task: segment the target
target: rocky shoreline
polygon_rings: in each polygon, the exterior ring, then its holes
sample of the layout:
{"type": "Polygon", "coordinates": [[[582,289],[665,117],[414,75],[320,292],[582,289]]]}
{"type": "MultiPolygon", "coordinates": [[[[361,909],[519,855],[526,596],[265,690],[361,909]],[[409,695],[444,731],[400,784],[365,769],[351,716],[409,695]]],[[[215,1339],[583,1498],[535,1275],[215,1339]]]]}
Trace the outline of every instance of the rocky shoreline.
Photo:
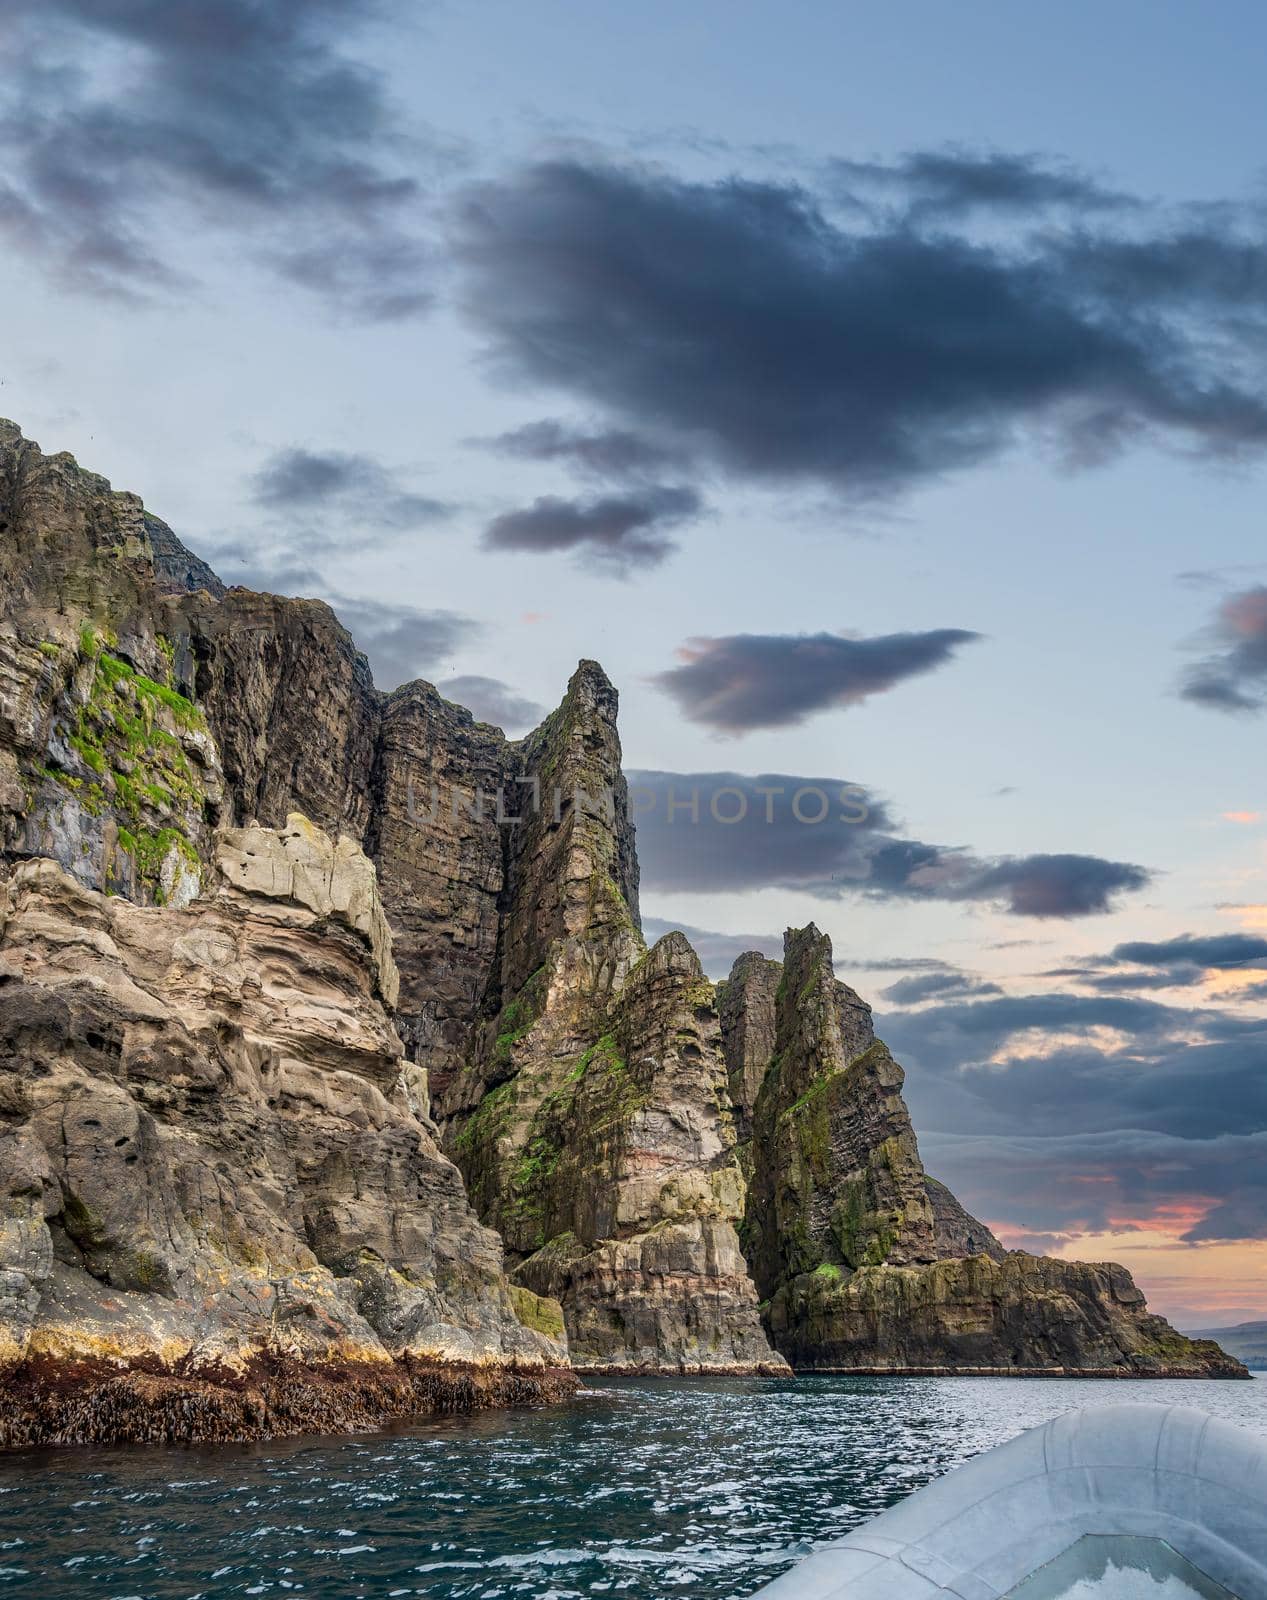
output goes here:
{"type": "Polygon", "coordinates": [[[796,1375],[784,1362],[709,1364],[693,1364],[684,1362],[673,1365],[662,1361],[641,1366],[629,1364],[574,1363],[572,1369],[582,1381],[592,1378],[637,1378],[656,1379],[691,1378],[789,1378],[796,1375]]]}
{"type": "Polygon", "coordinates": [[[0,1415],[0,1450],[43,1446],[129,1444],[229,1444],[295,1436],[380,1431],[395,1422],[444,1414],[468,1414],[492,1408],[538,1406],[570,1398],[581,1386],[571,1368],[537,1369],[423,1361],[306,1363],[272,1354],[254,1360],[241,1372],[215,1371],[183,1374],[147,1362],[122,1367],[103,1361],[33,1359],[0,1376],[6,1403],[0,1415]]]}

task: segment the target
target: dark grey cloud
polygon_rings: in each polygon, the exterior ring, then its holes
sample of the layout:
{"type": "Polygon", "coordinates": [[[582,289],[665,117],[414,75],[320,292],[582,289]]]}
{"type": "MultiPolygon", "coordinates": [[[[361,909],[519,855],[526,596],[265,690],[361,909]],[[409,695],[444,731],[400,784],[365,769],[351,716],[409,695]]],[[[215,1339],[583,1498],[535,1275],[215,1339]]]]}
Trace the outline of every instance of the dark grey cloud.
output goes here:
{"type": "Polygon", "coordinates": [[[1145,998],[1059,992],[954,1001],[883,1014],[877,1025],[907,1069],[907,1091],[927,1163],[979,1214],[1029,1228],[1086,1230],[1144,1226],[1161,1210],[1188,1240],[1267,1236],[1267,1020],[1214,1006],[1167,1006],[1145,998]]]}
{"type": "Polygon", "coordinates": [[[1089,969],[1081,973],[1074,971],[1063,974],[1102,992],[1141,993],[1172,988],[1195,987],[1204,981],[1205,973],[1200,967],[1177,967],[1149,972],[1133,969],[1099,972],[1089,969]]]}
{"type": "Polygon", "coordinates": [[[467,707],[477,719],[509,731],[528,730],[540,723],[546,715],[546,708],[529,698],[520,695],[503,681],[484,676],[467,674],[444,679],[435,685],[444,697],[467,707]]]}
{"type": "Polygon", "coordinates": [[[1137,865],[1076,853],[1041,853],[1016,857],[982,858],[965,849],[942,847],[900,838],[879,839],[869,857],[868,890],[874,897],[894,896],[915,899],[993,902],[1012,914],[1041,918],[1069,918],[1111,911],[1118,896],[1143,889],[1151,879],[1147,870],[1137,865]]]}
{"type": "Polygon", "coordinates": [[[1214,649],[1204,659],[1188,668],[1181,691],[1184,697],[1204,707],[1232,713],[1257,713],[1267,708],[1267,586],[1259,586],[1228,596],[1220,606],[1211,632],[1214,649]]]}
{"type": "MultiPolygon", "coordinates": [[[[984,1048],[987,1057],[997,1054],[1001,1045],[1036,1029],[1048,1035],[1111,1029],[1130,1034],[1136,1040],[1171,1033],[1190,1012],[1154,1001],[1135,997],[1090,996],[1065,992],[1046,992],[1022,995],[1007,995],[990,1001],[947,1004],[934,1013],[923,1013],[923,1027],[931,1033],[946,1062],[951,1055],[960,1068],[975,1064],[977,1048],[984,1048]]],[[[1220,1025],[1234,1026],[1231,1018],[1219,1012],[1220,1025]]]]}
{"type": "Polygon", "coordinates": [[[337,595],[325,595],[372,665],[377,687],[389,690],[420,677],[435,682],[436,672],[459,650],[474,641],[482,631],[481,625],[466,616],[447,610],[429,610],[385,602],[354,599],[337,595]]]}
{"type": "Polygon", "coordinates": [[[908,221],[943,220],[983,213],[1028,216],[1052,208],[1064,208],[1080,213],[1133,209],[1138,203],[1126,194],[1108,188],[1074,166],[1035,155],[947,148],[943,150],[915,151],[892,163],[835,160],[828,167],[829,183],[849,201],[865,209],[878,197],[896,207],[908,221]]]}
{"type": "Polygon", "coordinates": [[[983,858],[963,849],[903,838],[885,802],[862,787],[838,778],[644,770],[629,773],[644,889],[683,892],[741,892],[777,886],[831,900],[855,893],[874,899],[948,900],[991,904],[1015,915],[1062,918],[1109,911],[1118,895],[1144,887],[1149,874],[1132,864],[1073,854],[983,858]]]}
{"type": "Polygon", "coordinates": [[[944,960],[939,958],[901,957],[854,961],[850,965],[858,970],[873,972],[931,972],[952,973],[957,970],[944,960]]]}
{"type": "Polygon", "coordinates": [[[861,788],[838,778],[807,778],[788,775],[634,770],[627,772],[644,890],[699,892],[739,892],[774,886],[801,889],[828,899],[867,886],[870,852],[893,823],[884,802],[861,788]],[[800,821],[822,815],[821,822],[800,821]]]}
{"type": "Polygon", "coordinates": [[[1044,1233],[1061,1229],[1057,1244],[1081,1231],[1129,1232],[1160,1224],[1162,1230],[1175,1229],[1187,1243],[1267,1238],[1267,1133],[1225,1134],[1203,1139],[1133,1130],[1100,1133],[1033,1135],[932,1134],[920,1139],[925,1162],[977,1215],[1044,1233]]]}
{"type": "Polygon", "coordinates": [[[1174,966],[1224,970],[1267,961],[1267,938],[1241,933],[1229,933],[1209,936],[1184,934],[1165,941],[1128,941],[1116,945],[1110,954],[1109,960],[1145,966],[1166,967],[1174,966]]]}
{"type": "Polygon", "coordinates": [[[949,1127],[1031,1128],[1056,1115],[1069,1130],[1140,1127],[1182,1136],[1267,1128],[1267,1033],[1263,1020],[1216,1007],[1178,1007],[1142,998],[1048,992],[948,1004],[885,1018],[891,1042],[952,1091],[932,1126],[949,1127]]]}
{"type": "Polygon", "coordinates": [[[71,287],[134,299],[177,286],[181,227],[194,222],[201,237],[242,247],[291,281],[316,290],[344,310],[372,318],[411,315],[429,304],[428,255],[414,224],[422,196],[414,171],[424,158],[420,140],[409,151],[380,74],[346,51],[356,35],[384,13],[378,0],[204,0],[186,6],[166,0],[7,0],[3,10],[10,67],[0,94],[0,149],[4,153],[0,222],[13,245],[51,263],[71,287]]]}
{"type": "Polygon", "coordinates": [[[961,972],[924,973],[901,979],[881,991],[881,998],[891,1004],[904,1007],[917,1006],[934,1000],[942,1002],[952,998],[984,997],[1003,993],[998,985],[961,972]]]}
{"type": "Polygon", "coordinates": [[[959,881],[944,888],[947,899],[1004,900],[1012,914],[1056,918],[1089,915],[1109,910],[1116,895],[1143,889],[1150,880],[1150,874],[1138,865],[1073,853],[1045,854],[1004,858],[979,868],[968,867],[959,881]]]}
{"type": "Polygon", "coordinates": [[[644,478],[683,466],[682,452],[626,429],[588,429],[556,419],[542,419],[478,443],[512,459],[561,463],[587,477],[617,481],[644,478]]]}
{"type": "Polygon", "coordinates": [[[981,636],[958,628],[854,638],[828,633],[808,635],[742,635],[694,638],[678,651],[683,664],[655,675],[653,681],[671,695],[687,718],[726,733],[799,724],[818,711],[855,704],[950,662],[957,648],[981,636]]]}
{"type": "Polygon", "coordinates": [[[699,515],[703,504],[695,490],[683,486],[649,485],[620,493],[582,500],[550,496],[539,497],[529,507],[499,515],[488,527],[482,540],[486,550],[528,553],[575,552],[584,563],[615,576],[624,576],[635,569],[659,565],[676,547],[668,532],[699,515]]]}
{"type": "MultiPolygon", "coordinates": [[[[990,162],[937,177],[942,195],[992,188],[996,212],[1006,192],[1015,223],[1001,239],[956,226],[953,218],[878,220],[836,210],[804,187],[766,182],[689,182],[650,167],[561,159],[468,190],[459,217],[457,251],[465,273],[464,303],[500,374],[564,394],[614,427],[691,452],[695,462],[759,481],[823,485],[852,497],[887,494],[997,456],[1025,435],[1057,440],[1070,459],[1095,461],[1145,436],[1203,453],[1260,452],[1267,443],[1267,386],[1256,352],[1267,329],[1266,253],[1260,220],[1218,208],[1178,217],[1107,206],[1084,182],[990,162]],[[1040,227],[1056,189],[1079,210],[1076,227],[1040,227]]],[[[903,178],[916,201],[935,179],[913,157],[903,178]]]]}
{"type": "Polygon", "coordinates": [[[448,517],[454,508],[446,502],[411,491],[403,485],[399,474],[368,454],[291,448],[274,453],[253,478],[253,495],[258,504],[280,513],[299,513],[320,519],[337,518],[341,525],[340,544],[355,542],[359,528],[410,529],[448,517]]]}
{"type": "MultiPolygon", "coordinates": [[[[1126,941],[1103,955],[1089,957],[1077,964],[1048,970],[1043,976],[1068,979],[1103,992],[1143,992],[1175,988],[1191,988],[1205,983],[1212,973],[1254,968],[1267,969],[1267,940],[1250,934],[1231,933],[1205,936],[1186,934],[1164,941],[1126,941]]],[[[1254,997],[1254,986],[1248,985],[1240,990],[1242,998],[1254,997]]]]}

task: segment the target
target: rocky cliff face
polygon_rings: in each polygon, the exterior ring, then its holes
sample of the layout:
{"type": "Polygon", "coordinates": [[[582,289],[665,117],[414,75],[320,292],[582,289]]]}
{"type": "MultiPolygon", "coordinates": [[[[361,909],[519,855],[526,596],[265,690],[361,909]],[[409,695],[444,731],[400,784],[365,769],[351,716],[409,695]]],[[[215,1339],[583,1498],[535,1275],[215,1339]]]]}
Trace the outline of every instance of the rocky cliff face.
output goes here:
{"type": "Polygon", "coordinates": [[[524,798],[522,821],[507,832],[507,893],[496,967],[468,1065],[436,1102],[476,1206],[504,1237],[520,1283],[563,1304],[573,1362],[588,1368],[687,1371],[781,1370],[784,1363],[768,1346],[735,1231],[744,1200],[713,992],[685,938],[671,934],[647,952],[637,925],[636,870],[616,726],[616,693],[595,663],[582,663],[560,708],[524,745],[519,779],[524,798]]]}
{"type": "Polygon", "coordinates": [[[728,1076],[728,1091],[734,1111],[740,1158],[746,1177],[751,1177],[751,1143],[755,1105],[769,1063],[774,1054],[777,1019],[777,994],[782,975],[782,965],[752,951],[737,958],[728,981],[717,985],[716,997],[728,1076]]]}
{"type": "Polygon", "coordinates": [[[775,1345],[798,1369],[891,1372],[1087,1373],[1130,1376],[1157,1374],[1241,1375],[1242,1369],[1209,1341],[1189,1341],[1152,1314],[1126,1270],[1113,1264],[1083,1264],[1005,1251],[986,1227],[968,1214],[945,1187],[925,1174],[902,1094],[903,1071],[874,1035],[869,1008],[834,976],[830,941],[813,926],[787,934],[784,961],[774,992],[774,1028],[769,1027],[771,964],[741,957],[726,989],[731,1074],[753,1071],[746,1045],[754,1037],[773,1041],[753,1110],[753,1170],[745,1221],[745,1247],[775,1345]],[[744,1024],[750,995],[756,1021],[744,1024]]]}
{"type": "Polygon", "coordinates": [[[458,1172],[438,1150],[387,1008],[399,985],[371,864],[347,836],[334,842],[297,814],[280,833],[254,827],[221,835],[213,878],[192,906],[144,907],[85,888],[50,859],[18,863],[4,885],[0,932],[0,1041],[5,1267],[0,1289],[0,1345],[18,1402],[0,1421],[0,1440],[109,1437],[124,1433],[218,1437],[380,1421],[470,1386],[488,1396],[552,1389],[543,1369],[565,1363],[564,1348],[520,1324],[502,1269],[500,1242],[470,1212],[458,1172]]]}
{"type": "Polygon", "coordinates": [[[437,1404],[473,1405],[561,1392],[560,1362],[595,1370],[767,1372],[799,1366],[1220,1370],[1218,1357],[1151,1319],[1123,1272],[1011,1256],[922,1169],[895,1062],[873,1036],[868,1008],[831,976],[829,946],[812,928],[792,939],[784,964],[746,956],[716,994],[680,933],[645,949],[612,686],[596,663],[582,662],[557,712],[517,744],[418,682],[382,695],[352,640],[326,605],[226,588],[141,503],[0,423],[0,1366],[12,1405],[0,1420],[0,1440],[216,1437],[363,1425],[437,1404]]]}
{"type": "Polygon", "coordinates": [[[411,824],[412,790],[452,767],[457,787],[483,780],[477,756],[506,742],[421,684],[388,698],[374,690],[367,665],[326,606],[224,588],[139,501],[0,425],[0,886],[6,907],[0,1003],[0,1353],[19,1402],[0,1439],[240,1435],[359,1424],[433,1405],[550,1395],[571,1381],[550,1374],[566,1361],[560,1311],[505,1279],[500,1240],[478,1223],[428,1118],[427,1061],[457,1054],[486,986],[496,944],[503,845],[495,822],[442,812],[429,830],[411,824]],[[385,913],[378,887],[390,875],[393,905],[385,913]]]}
{"type": "MultiPolygon", "coordinates": [[[[375,867],[382,909],[371,909],[361,883],[349,908],[396,1052],[367,1075],[384,1095],[398,1078],[428,1157],[460,1184],[435,1147],[432,1096],[482,1215],[505,1233],[518,1281],[483,1291],[502,1269],[498,1238],[478,1228],[455,1249],[471,1261],[471,1285],[455,1290],[448,1326],[483,1330],[468,1358],[511,1370],[558,1360],[558,1346],[524,1333],[564,1334],[559,1306],[537,1291],[552,1286],[566,1305],[578,1362],[644,1368],[783,1366],[765,1338],[735,1229],[744,1204],[715,1015],[698,1020],[712,993],[682,940],[648,957],[637,926],[637,871],[615,727],[616,693],[596,664],[582,663],[558,712],[519,746],[419,682],[383,696],[351,639],[324,604],[226,589],[142,504],[62,456],[47,457],[8,424],[0,432],[0,569],[6,581],[0,625],[0,823],[9,875],[53,863],[85,893],[104,895],[112,917],[220,919],[227,896],[256,897],[306,911],[330,876],[317,861],[325,835],[345,888],[351,854],[375,867]],[[558,1148],[585,1152],[583,1163],[558,1159],[558,1148]]],[[[466,1360],[461,1340],[429,1352],[374,1334],[392,1359],[466,1360]]],[[[37,1321],[11,1344],[30,1372],[47,1361],[37,1321]]],[[[213,1335],[189,1326],[183,1366],[217,1362],[213,1335]]],[[[103,1360],[166,1361],[179,1341],[151,1350],[123,1342],[103,1360]]],[[[33,1044],[24,1032],[3,1067],[17,1078],[34,1070],[33,1044]]],[[[321,972],[327,915],[294,958],[321,972]]],[[[276,1016],[258,1023],[266,1044],[306,1061],[313,1053],[278,1044],[276,1016]]],[[[363,1198],[402,1228],[391,1187],[363,1198]]],[[[95,1036],[119,1033],[104,1002],[95,1036]]],[[[313,1216],[305,1212],[297,1235],[312,1247],[313,1216]]],[[[274,1351],[257,1337],[246,1367],[274,1351]]],[[[150,1311],[168,1331],[182,1323],[159,1308],[150,1311]]],[[[21,1303],[46,1306],[28,1281],[21,1303]]],[[[85,1323],[94,1291],[80,1284],[85,1323]]]]}

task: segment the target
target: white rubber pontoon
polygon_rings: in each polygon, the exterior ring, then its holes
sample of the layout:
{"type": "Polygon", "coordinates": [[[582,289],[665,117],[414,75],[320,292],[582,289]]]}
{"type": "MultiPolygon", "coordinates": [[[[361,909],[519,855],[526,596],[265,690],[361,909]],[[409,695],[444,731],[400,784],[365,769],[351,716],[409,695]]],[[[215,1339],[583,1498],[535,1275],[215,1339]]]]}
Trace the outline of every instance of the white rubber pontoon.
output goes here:
{"type": "Polygon", "coordinates": [[[1069,1412],[966,1463],[834,1544],[819,1550],[767,1587],[753,1600],[1045,1600],[1267,1600],[1267,1441],[1194,1409],[1143,1404],[1106,1406],[1069,1412]]]}

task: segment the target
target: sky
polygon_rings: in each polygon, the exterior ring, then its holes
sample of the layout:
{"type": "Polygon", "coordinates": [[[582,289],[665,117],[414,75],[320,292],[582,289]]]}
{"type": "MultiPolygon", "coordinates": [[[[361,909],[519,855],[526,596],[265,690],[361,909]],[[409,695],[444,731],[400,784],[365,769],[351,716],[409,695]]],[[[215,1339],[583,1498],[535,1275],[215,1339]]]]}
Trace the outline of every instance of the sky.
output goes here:
{"type": "Polygon", "coordinates": [[[228,580],[331,600],[386,687],[419,675],[517,737],[555,703],[579,657],[599,658],[620,690],[649,934],[686,927],[715,977],[746,947],[779,953],[784,928],[813,920],[833,937],[838,973],[867,999],[900,1061],[926,1164],[1011,1244],[1130,1265],[1155,1306],[1190,1327],[1267,1316],[1267,542],[1267,200],[1260,138],[1263,10],[1122,0],[1115,7],[814,3],[321,0],[0,0],[0,290],[5,308],[0,414],[138,494],[228,580]]]}

